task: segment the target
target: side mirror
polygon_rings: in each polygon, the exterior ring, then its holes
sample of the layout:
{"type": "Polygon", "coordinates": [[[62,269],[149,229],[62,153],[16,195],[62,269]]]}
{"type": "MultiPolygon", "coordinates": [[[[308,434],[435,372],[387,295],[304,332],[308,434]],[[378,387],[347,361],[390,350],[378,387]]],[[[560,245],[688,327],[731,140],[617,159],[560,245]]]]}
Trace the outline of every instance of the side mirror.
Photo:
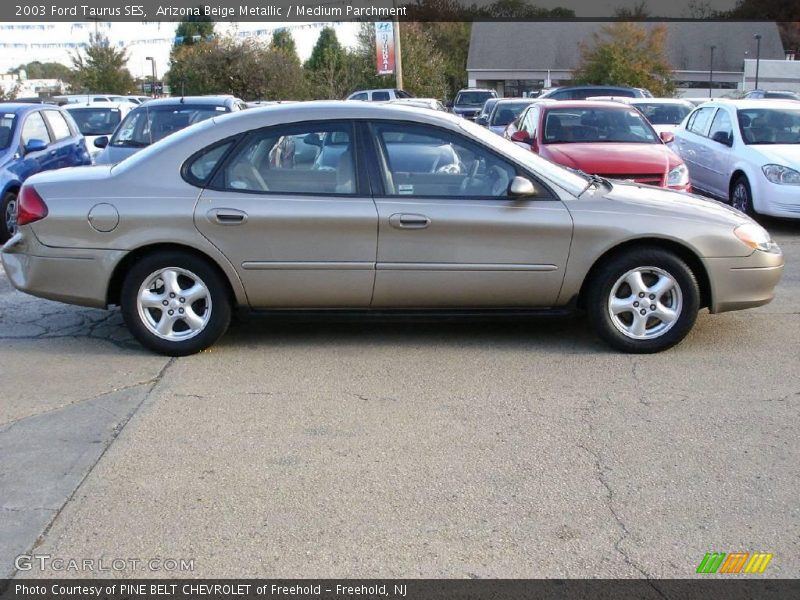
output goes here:
{"type": "Polygon", "coordinates": [[[476,119],[476,122],[478,125],[485,126],[488,124],[488,117],[486,116],[481,116],[476,119]]]}
{"type": "Polygon", "coordinates": [[[525,131],[521,130],[516,130],[511,136],[511,140],[515,142],[523,143],[532,145],[533,141],[525,131]]]}
{"type": "Polygon", "coordinates": [[[106,148],[109,142],[109,140],[108,136],[101,136],[97,138],[96,138],[93,143],[95,147],[100,148],[106,148]]]}
{"type": "Polygon", "coordinates": [[[673,142],[675,138],[673,133],[668,131],[664,131],[660,133],[660,138],[663,142],[667,144],[673,142]]]}
{"type": "Polygon", "coordinates": [[[47,144],[44,140],[34,138],[29,140],[24,147],[26,153],[42,151],[47,148],[47,144]]]}
{"type": "Polygon", "coordinates": [[[310,133],[304,136],[303,140],[305,144],[310,145],[321,147],[323,146],[322,140],[318,134],[314,133],[310,133]]]}
{"type": "Polygon", "coordinates": [[[510,183],[508,189],[508,195],[513,198],[521,198],[536,196],[536,190],[534,184],[527,178],[519,176],[515,176],[510,183]]]}
{"type": "Polygon", "coordinates": [[[731,147],[733,142],[732,136],[729,132],[719,131],[713,134],[712,139],[716,142],[731,147]]]}

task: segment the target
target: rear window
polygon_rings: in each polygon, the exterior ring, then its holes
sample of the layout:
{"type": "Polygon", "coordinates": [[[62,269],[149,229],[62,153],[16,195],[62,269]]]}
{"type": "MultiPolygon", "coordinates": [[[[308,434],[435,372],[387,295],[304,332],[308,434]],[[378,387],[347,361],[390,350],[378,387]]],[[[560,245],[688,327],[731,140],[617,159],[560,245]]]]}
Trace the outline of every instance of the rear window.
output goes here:
{"type": "Polygon", "coordinates": [[[192,105],[162,106],[152,107],[145,103],[127,115],[115,132],[110,142],[110,146],[123,147],[145,147],[175,132],[197,123],[229,111],[225,106],[203,105],[192,105]]]}
{"type": "Polygon", "coordinates": [[[676,125],[682,122],[691,110],[687,105],[676,103],[672,104],[662,103],[636,103],[634,106],[643,113],[650,123],[654,125],[676,125]]]}
{"type": "Polygon", "coordinates": [[[468,91],[466,92],[460,92],[457,96],[455,103],[456,105],[471,106],[483,106],[486,100],[496,97],[494,93],[486,91],[468,91]]]}
{"type": "Polygon", "coordinates": [[[67,109],[77,124],[81,134],[85,136],[92,136],[111,135],[121,120],[121,111],[116,108],[88,107],[86,108],[69,108],[67,109]]]}

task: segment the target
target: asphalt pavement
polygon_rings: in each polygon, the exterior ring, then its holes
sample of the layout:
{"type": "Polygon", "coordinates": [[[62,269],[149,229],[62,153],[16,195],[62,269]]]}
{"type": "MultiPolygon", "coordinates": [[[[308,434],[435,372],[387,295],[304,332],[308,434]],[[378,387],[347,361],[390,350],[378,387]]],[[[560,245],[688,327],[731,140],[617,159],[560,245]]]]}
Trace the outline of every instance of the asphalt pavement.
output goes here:
{"type": "Polygon", "coordinates": [[[584,318],[507,322],[398,323],[253,320],[236,325],[215,347],[192,357],[169,359],[144,351],[126,332],[119,314],[58,304],[16,293],[0,270],[0,574],[14,575],[17,555],[49,556],[45,565],[23,559],[17,576],[370,577],[691,577],[706,552],[762,551],[775,554],[763,577],[800,577],[800,443],[797,432],[800,421],[800,228],[797,223],[767,222],[787,257],[787,268],[775,302],[759,309],[718,315],[701,314],[693,332],[680,346],[659,355],[631,356],[612,352],[593,337],[584,318]],[[94,560],[94,570],[68,569],[70,560],[94,560]]]}

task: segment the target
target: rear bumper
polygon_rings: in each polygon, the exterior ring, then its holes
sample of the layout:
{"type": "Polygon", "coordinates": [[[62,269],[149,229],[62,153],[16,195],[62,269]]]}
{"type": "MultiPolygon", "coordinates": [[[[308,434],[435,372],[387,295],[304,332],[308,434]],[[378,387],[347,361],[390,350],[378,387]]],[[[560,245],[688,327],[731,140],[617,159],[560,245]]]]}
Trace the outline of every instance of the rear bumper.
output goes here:
{"type": "Polygon", "coordinates": [[[716,313],[756,307],[769,303],[774,297],[774,291],[782,276],[784,265],[783,255],[755,251],[750,256],[742,258],[708,258],[704,260],[708,273],[711,286],[711,301],[710,312],[716,313]]]}
{"type": "Polygon", "coordinates": [[[124,255],[125,251],[119,251],[54,248],[41,245],[30,231],[25,234],[19,233],[7,242],[0,253],[0,258],[9,279],[16,289],[32,295],[52,300],[89,307],[106,308],[108,286],[114,267],[124,255]]]}

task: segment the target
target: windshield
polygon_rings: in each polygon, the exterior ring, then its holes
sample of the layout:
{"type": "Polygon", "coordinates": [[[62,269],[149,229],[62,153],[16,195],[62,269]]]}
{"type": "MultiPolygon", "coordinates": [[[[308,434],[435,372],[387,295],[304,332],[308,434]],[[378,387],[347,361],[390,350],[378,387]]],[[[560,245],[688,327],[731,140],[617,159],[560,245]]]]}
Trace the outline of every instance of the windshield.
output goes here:
{"type": "Polygon", "coordinates": [[[484,91],[469,91],[467,92],[460,92],[456,98],[455,105],[464,106],[482,106],[487,99],[495,97],[495,96],[492,92],[484,91]]]}
{"type": "Polygon", "coordinates": [[[458,125],[482,143],[505,155],[528,168],[538,175],[559,186],[575,196],[580,195],[585,188],[589,178],[545,159],[528,150],[522,148],[509,140],[497,135],[486,135],[486,129],[472,122],[462,119],[463,122],[458,125]]]}
{"type": "Polygon", "coordinates": [[[520,101],[518,102],[501,102],[495,105],[492,115],[490,125],[497,126],[505,126],[514,121],[525,108],[531,104],[530,102],[520,101]]]}
{"type": "Polygon", "coordinates": [[[693,108],[682,103],[635,103],[634,106],[643,113],[649,122],[653,125],[677,125],[690,113],[693,108]]]}
{"type": "Polygon", "coordinates": [[[764,95],[765,98],[770,99],[781,99],[800,100],[800,95],[792,92],[766,92],[764,95]]]}
{"type": "Polygon", "coordinates": [[[611,142],[624,143],[661,143],[655,132],[639,112],[632,108],[588,107],[586,108],[551,108],[545,113],[543,143],[548,144],[611,142]]]}
{"type": "Polygon", "coordinates": [[[10,146],[13,136],[16,119],[16,115],[13,113],[0,113],[0,150],[6,149],[10,146]]]}
{"type": "Polygon", "coordinates": [[[117,108],[113,108],[91,107],[92,108],[67,108],[68,111],[77,124],[81,134],[85,136],[94,136],[109,135],[113,133],[117,125],[119,125],[121,118],[121,111],[117,108]]]}
{"type": "Polygon", "coordinates": [[[800,144],[800,108],[784,107],[780,108],[762,108],[742,109],[736,110],[741,134],[745,144],[751,145],[772,144],[800,144]]]}
{"type": "Polygon", "coordinates": [[[227,112],[226,107],[207,105],[198,106],[188,105],[151,107],[145,103],[128,114],[114,134],[110,142],[110,146],[125,147],[144,147],[188,126],[227,112]]]}

